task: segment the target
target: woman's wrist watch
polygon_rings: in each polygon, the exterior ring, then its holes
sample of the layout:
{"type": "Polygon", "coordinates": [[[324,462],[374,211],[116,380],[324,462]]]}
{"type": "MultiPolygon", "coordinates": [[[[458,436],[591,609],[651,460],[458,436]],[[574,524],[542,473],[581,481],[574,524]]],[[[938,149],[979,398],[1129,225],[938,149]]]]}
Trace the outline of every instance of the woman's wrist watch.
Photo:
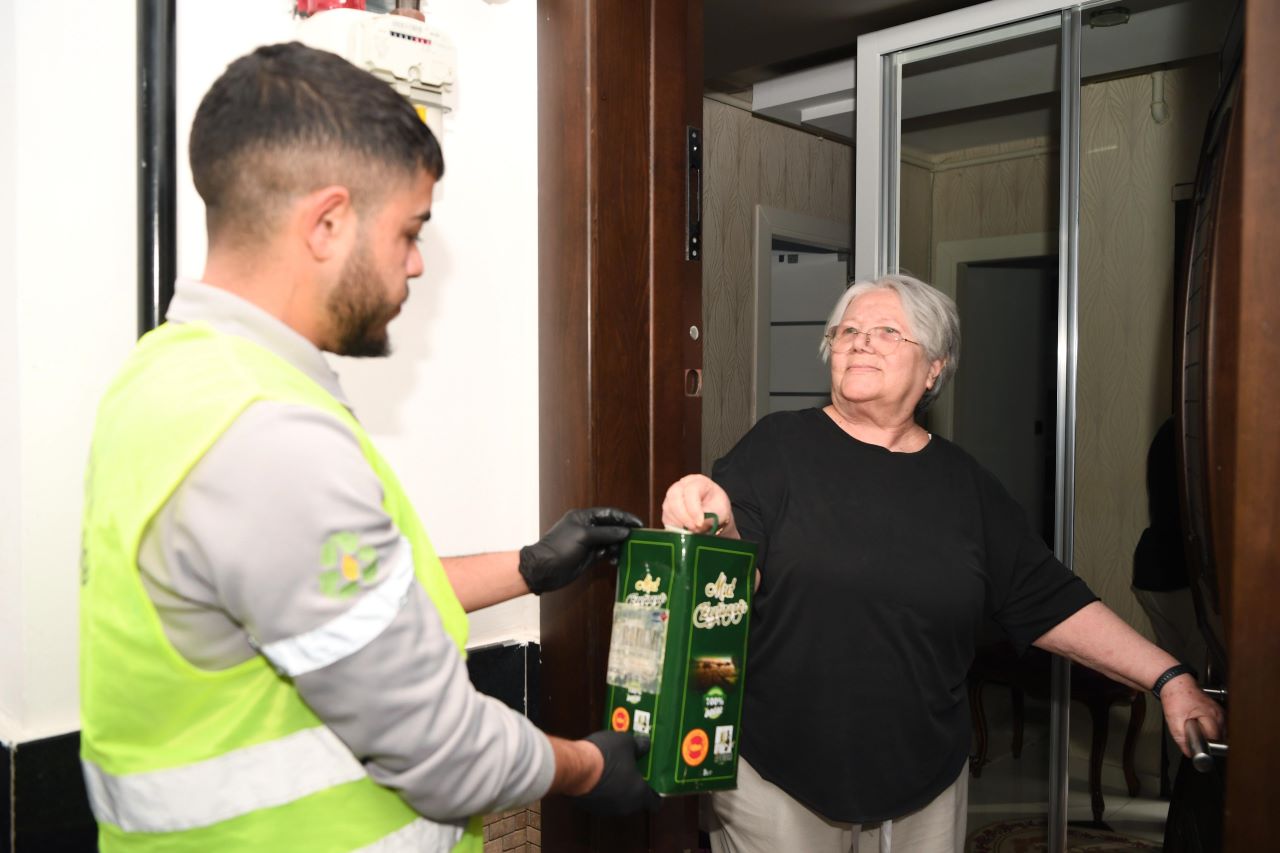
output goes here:
{"type": "Polygon", "coordinates": [[[1165,670],[1156,680],[1151,689],[1156,698],[1159,699],[1161,690],[1168,682],[1181,675],[1186,674],[1191,675],[1194,680],[1196,677],[1196,673],[1189,666],[1179,663],[1165,670]]]}

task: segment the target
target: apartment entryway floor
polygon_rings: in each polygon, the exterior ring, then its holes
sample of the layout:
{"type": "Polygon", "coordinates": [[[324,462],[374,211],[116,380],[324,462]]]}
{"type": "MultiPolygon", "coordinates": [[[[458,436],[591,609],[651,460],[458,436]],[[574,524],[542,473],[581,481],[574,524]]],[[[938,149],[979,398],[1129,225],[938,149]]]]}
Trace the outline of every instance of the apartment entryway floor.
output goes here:
{"type": "MultiPolygon", "coordinates": [[[[984,766],[980,777],[970,777],[968,834],[971,838],[981,828],[1001,821],[1045,818],[1048,810],[1049,776],[1047,739],[1033,741],[1029,738],[1019,759],[1007,754],[994,757],[984,766]]],[[[1158,784],[1154,777],[1140,777],[1141,789],[1137,797],[1128,797],[1121,768],[1105,763],[1102,774],[1102,792],[1105,804],[1102,823],[1114,833],[1160,845],[1164,835],[1164,824],[1169,802],[1158,798],[1158,784]]],[[[1088,787],[1088,756],[1072,754],[1069,759],[1068,820],[1072,825],[1092,826],[1093,818],[1088,787]]]]}

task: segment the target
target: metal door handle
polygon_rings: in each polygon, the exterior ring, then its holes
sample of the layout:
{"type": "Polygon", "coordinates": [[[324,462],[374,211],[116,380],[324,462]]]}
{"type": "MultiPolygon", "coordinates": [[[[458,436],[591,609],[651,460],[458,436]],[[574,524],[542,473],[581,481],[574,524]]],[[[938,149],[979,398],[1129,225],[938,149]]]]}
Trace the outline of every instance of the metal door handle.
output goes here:
{"type": "Polygon", "coordinates": [[[1213,742],[1205,740],[1201,726],[1195,718],[1186,721],[1184,731],[1188,746],[1192,753],[1192,762],[1195,769],[1201,772],[1209,772],[1214,766],[1213,756],[1227,757],[1228,753],[1228,747],[1226,743],[1213,742]]]}

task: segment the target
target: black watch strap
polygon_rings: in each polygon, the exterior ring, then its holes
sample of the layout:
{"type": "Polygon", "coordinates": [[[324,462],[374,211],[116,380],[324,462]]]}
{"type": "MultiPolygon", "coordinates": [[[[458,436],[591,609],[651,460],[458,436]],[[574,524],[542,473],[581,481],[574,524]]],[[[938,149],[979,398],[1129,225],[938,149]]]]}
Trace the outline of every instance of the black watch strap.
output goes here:
{"type": "Polygon", "coordinates": [[[1184,674],[1188,674],[1196,679],[1196,674],[1189,666],[1179,663],[1169,668],[1160,675],[1156,680],[1151,689],[1153,694],[1159,699],[1160,692],[1164,685],[1173,679],[1184,674]]]}

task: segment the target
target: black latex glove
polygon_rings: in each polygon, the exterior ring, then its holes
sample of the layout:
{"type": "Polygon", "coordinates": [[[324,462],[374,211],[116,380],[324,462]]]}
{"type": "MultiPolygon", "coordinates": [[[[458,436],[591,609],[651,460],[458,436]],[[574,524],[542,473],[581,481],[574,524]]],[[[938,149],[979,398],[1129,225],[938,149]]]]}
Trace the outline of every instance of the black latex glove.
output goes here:
{"type": "Polygon", "coordinates": [[[599,781],[588,793],[571,799],[587,810],[599,815],[624,815],[643,810],[655,811],[661,803],[659,795],[645,782],[637,765],[637,760],[648,752],[650,743],[648,737],[637,737],[630,733],[604,730],[589,735],[586,740],[599,748],[604,757],[604,768],[599,781]]]}
{"type": "Polygon", "coordinates": [[[616,508],[602,507],[586,509],[571,510],[536,543],[520,549],[518,568],[530,590],[537,594],[563,587],[577,578],[591,563],[606,557],[616,557],[620,543],[627,537],[629,529],[642,526],[640,518],[616,508]]]}

